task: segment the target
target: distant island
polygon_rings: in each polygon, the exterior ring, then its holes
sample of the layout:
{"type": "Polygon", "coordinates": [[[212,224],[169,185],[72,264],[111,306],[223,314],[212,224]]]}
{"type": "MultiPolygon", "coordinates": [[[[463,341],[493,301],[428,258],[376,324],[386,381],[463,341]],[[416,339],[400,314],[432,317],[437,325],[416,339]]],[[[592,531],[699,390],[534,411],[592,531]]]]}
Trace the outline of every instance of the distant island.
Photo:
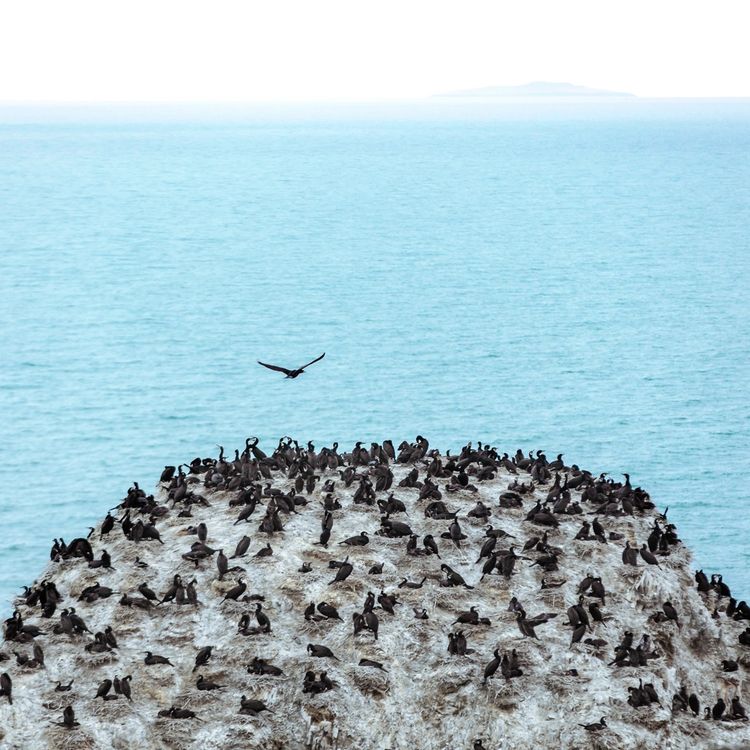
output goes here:
{"type": "Polygon", "coordinates": [[[493,86],[455,91],[436,95],[442,97],[481,97],[485,98],[508,97],[635,97],[631,93],[592,88],[563,82],[549,82],[537,81],[517,86],[493,86]]]}

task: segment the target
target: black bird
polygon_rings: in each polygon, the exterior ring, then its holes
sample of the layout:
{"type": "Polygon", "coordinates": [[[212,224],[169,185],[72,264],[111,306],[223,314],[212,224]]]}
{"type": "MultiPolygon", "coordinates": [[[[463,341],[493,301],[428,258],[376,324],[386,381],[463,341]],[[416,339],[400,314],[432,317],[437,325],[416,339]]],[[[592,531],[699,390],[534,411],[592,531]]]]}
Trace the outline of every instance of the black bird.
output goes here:
{"type": "Polygon", "coordinates": [[[746,711],[740,702],[738,696],[735,696],[731,702],[731,717],[739,719],[747,719],[746,711]]]}
{"type": "Polygon", "coordinates": [[[321,658],[332,658],[338,661],[337,657],[333,653],[329,648],[323,645],[309,643],[306,648],[307,651],[311,656],[321,658]]]}
{"type": "Polygon", "coordinates": [[[208,646],[200,649],[197,654],[195,661],[195,665],[192,671],[194,672],[200,667],[206,664],[209,660],[212,654],[213,646],[208,646]]]}
{"type": "Polygon", "coordinates": [[[499,650],[495,649],[493,653],[494,658],[487,664],[484,670],[484,683],[486,683],[487,679],[491,678],[497,670],[501,662],[501,658],[499,654],[499,650]]]}
{"type": "Polygon", "coordinates": [[[666,601],[663,605],[663,611],[667,619],[676,622],[679,627],[679,621],[678,614],[675,608],[670,601],[666,601]]]}
{"type": "Polygon", "coordinates": [[[595,602],[589,603],[589,612],[595,622],[599,622],[603,623],[606,627],[603,614],[600,609],[598,604],[595,602]]]}
{"type": "Polygon", "coordinates": [[[259,601],[256,605],[256,619],[260,627],[262,632],[269,633],[271,632],[271,625],[270,620],[266,614],[262,610],[262,605],[259,601]]]}
{"type": "Polygon", "coordinates": [[[67,729],[72,729],[80,725],[75,719],[75,714],[72,706],[67,706],[63,711],[63,721],[56,723],[60,726],[63,726],[67,729]]]}
{"type": "Polygon", "coordinates": [[[9,703],[12,705],[12,680],[7,672],[0,675],[0,696],[6,696],[9,703]]]}
{"type": "Polygon", "coordinates": [[[359,662],[359,666],[362,666],[376,668],[381,670],[387,672],[384,668],[382,663],[372,660],[366,658],[362,658],[359,662]]]}
{"type": "Polygon", "coordinates": [[[225,687],[210,680],[205,679],[202,675],[199,675],[197,681],[196,686],[198,690],[205,691],[209,691],[225,687]]]}
{"type": "Polygon", "coordinates": [[[457,619],[453,624],[461,623],[462,624],[477,624],[479,621],[479,617],[476,606],[471,606],[469,611],[465,611],[460,613],[457,619]]]}
{"type": "Polygon", "coordinates": [[[534,630],[535,627],[544,623],[534,620],[527,620],[525,612],[522,609],[516,613],[517,622],[520,632],[526,637],[538,638],[534,630]]]}
{"type": "Polygon", "coordinates": [[[343,581],[352,573],[353,569],[352,564],[348,562],[348,556],[345,561],[340,565],[336,575],[334,579],[330,581],[328,585],[343,581]]]}
{"type": "Polygon", "coordinates": [[[233,587],[227,591],[223,600],[231,599],[237,601],[240,596],[246,591],[247,586],[245,582],[240,577],[237,581],[237,585],[233,587]]]}
{"type": "Polygon", "coordinates": [[[358,535],[350,537],[339,543],[340,544],[345,544],[351,546],[366,546],[369,542],[369,538],[366,532],[363,531],[358,535]]]}
{"type": "Polygon", "coordinates": [[[148,665],[164,664],[174,666],[168,658],[158,655],[154,654],[148,650],[145,657],[144,663],[148,665]]]}
{"type": "Polygon", "coordinates": [[[574,629],[571,640],[571,647],[576,643],[580,642],[586,632],[586,625],[582,623],[574,629]]]}
{"type": "Polygon", "coordinates": [[[267,711],[273,713],[262,701],[255,699],[249,699],[243,695],[241,699],[241,707],[239,713],[253,715],[251,716],[256,716],[263,711],[267,711]]]}
{"type": "Polygon", "coordinates": [[[429,534],[424,537],[423,542],[424,547],[430,554],[434,554],[440,559],[438,548],[433,536],[429,534]]]}
{"type": "Polygon", "coordinates": [[[118,648],[117,643],[117,639],[115,636],[115,632],[110,624],[104,629],[104,640],[107,645],[111,648],[118,648]]]}
{"type": "Polygon", "coordinates": [[[120,680],[120,686],[121,694],[125,696],[129,701],[132,701],[130,681],[132,680],[132,676],[128,675],[120,680]]]}
{"type": "Polygon", "coordinates": [[[641,547],[640,554],[644,561],[651,565],[659,565],[658,559],[649,551],[645,542],[641,547]]]}
{"type": "Polygon", "coordinates": [[[219,574],[219,580],[222,580],[224,575],[227,573],[229,568],[228,559],[225,555],[223,549],[220,549],[217,558],[217,567],[219,574]]]}
{"type": "Polygon", "coordinates": [[[157,596],[153,590],[149,588],[145,582],[139,585],[138,590],[146,600],[153,601],[159,604],[159,600],[157,596]]]}
{"type": "Polygon", "coordinates": [[[230,559],[241,557],[246,553],[250,545],[251,539],[247,536],[243,536],[238,543],[234,553],[230,559]]]}
{"type": "Polygon", "coordinates": [[[158,715],[160,716],[164,716],[175,719],[196,719],[200,720],[196,713],[188,709],[178,708],[173,706],[169,709],[164,711],[160,711],[158,715]]]}
{"type": "Polygon", "coordinates": [[[633,547],[630,547],[630,542],[626,540],[626,545],[622,552],[622,560],[624,564],[628,565],[637,566],[638,555],[639,553],[637,549],[633,547]]]}
{"type": "Polygon", "coordinates": [[[599,722],[586,724],[578,724],[586,730],[592,732],[600,731],[607,728],[606,722],[604,717],[602,717],[599,722]]]}
{"type": "Polygon", "coordinates": [[[103,698],[104,701],[111,699],[116,696],[107,696],[112,687],[113,683],[112,679],[104,679],[100,684],[97,690],[95,698],[103,698]]]}
{"type": "Polygon", "coordinates": [[[700,709],[700,705],[699,701],[697,697],[694,693],[691,693],[688,699],[688,704],[691,710],[695,716],[698,716],[700,709]]]}
{"type": "Polygon", "coordinates": [[[325,355],[325,353],[319,356],[319,357],[296,369],[291,370],[283,367],[269,364],[258,361],[258,364],[272,370],[284,373],[286,378],[293,379],[302,374],[306,368],[322,359],[325,355]]]}
{"type": "Polygon", "coordinates": [[[317,609],[325,618],[330,619],[335,619],[342,620],[336,608],[324,601],[317,605],[317,609]]]}
{"type": "Polygon", "coordinates": [[[719,698],[711,711],[712,718],[715,720],[720,720],[725,712],[726,705],[722,698],[719,698]]]}

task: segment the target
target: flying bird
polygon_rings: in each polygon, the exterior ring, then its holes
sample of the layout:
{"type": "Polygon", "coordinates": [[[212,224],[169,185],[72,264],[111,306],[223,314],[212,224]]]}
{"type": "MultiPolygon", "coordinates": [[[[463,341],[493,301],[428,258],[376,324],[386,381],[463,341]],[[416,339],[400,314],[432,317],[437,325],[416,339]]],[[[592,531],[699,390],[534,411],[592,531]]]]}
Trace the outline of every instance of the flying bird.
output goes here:
{"type": "Polygon", "coordinates": [[[296,369],[291,370],[283,367],[265,363],[258,361],[258,364],[272,370],[284,373],[288,379],[289,378],[294,379],[303,373],[306,368],[322,359],[326,355],[323,352],[319,357],[296,369]]]}

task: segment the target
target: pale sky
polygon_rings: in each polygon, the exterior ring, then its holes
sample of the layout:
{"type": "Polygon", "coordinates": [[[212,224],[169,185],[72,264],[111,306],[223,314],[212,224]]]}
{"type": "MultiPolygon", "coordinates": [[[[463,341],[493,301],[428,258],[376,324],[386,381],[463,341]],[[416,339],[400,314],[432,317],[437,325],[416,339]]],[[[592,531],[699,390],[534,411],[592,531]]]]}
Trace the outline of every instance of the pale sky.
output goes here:
{"type": "Polygon", "coordinates": [[[641,96],[750,96],[750,2],[746,0],[462,0],[81,0],[8,0],[0,5],[0,101],[234,101],[365,100],[416,98],[459,89],[495,85],[515,85],[535,80],[558,81],[631,92],[641,96]]]}

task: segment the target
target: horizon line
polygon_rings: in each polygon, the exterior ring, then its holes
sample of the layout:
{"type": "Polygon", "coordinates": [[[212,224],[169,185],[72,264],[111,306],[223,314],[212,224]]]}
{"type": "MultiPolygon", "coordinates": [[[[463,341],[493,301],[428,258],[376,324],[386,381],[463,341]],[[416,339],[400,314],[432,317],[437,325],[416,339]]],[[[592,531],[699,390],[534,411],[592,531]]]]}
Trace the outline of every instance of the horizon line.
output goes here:
{"type": "Polygon", "coordinates": [[[750,95],[671,95],[665,96],[619,95],[502,95],[498,96],[464,95],[457,96],[453,94],[442,93],[413,97],[396,97],[301,99],[181,99],[177,100],[161,99],[114,99],[102,100],[80,99],[66,99],[0,100],[0,107],[41,106],[176,106],[309,105],[334,104],[340,105],[379,104],[399,104],[432,103],[436,101],[456,103],[481,100],[497,103],[518,101],[543,103],[552,101],[559,102],[593,101],[604,102],[631,103],[635,101],[707,101],[750,100],[750,95]]]}

